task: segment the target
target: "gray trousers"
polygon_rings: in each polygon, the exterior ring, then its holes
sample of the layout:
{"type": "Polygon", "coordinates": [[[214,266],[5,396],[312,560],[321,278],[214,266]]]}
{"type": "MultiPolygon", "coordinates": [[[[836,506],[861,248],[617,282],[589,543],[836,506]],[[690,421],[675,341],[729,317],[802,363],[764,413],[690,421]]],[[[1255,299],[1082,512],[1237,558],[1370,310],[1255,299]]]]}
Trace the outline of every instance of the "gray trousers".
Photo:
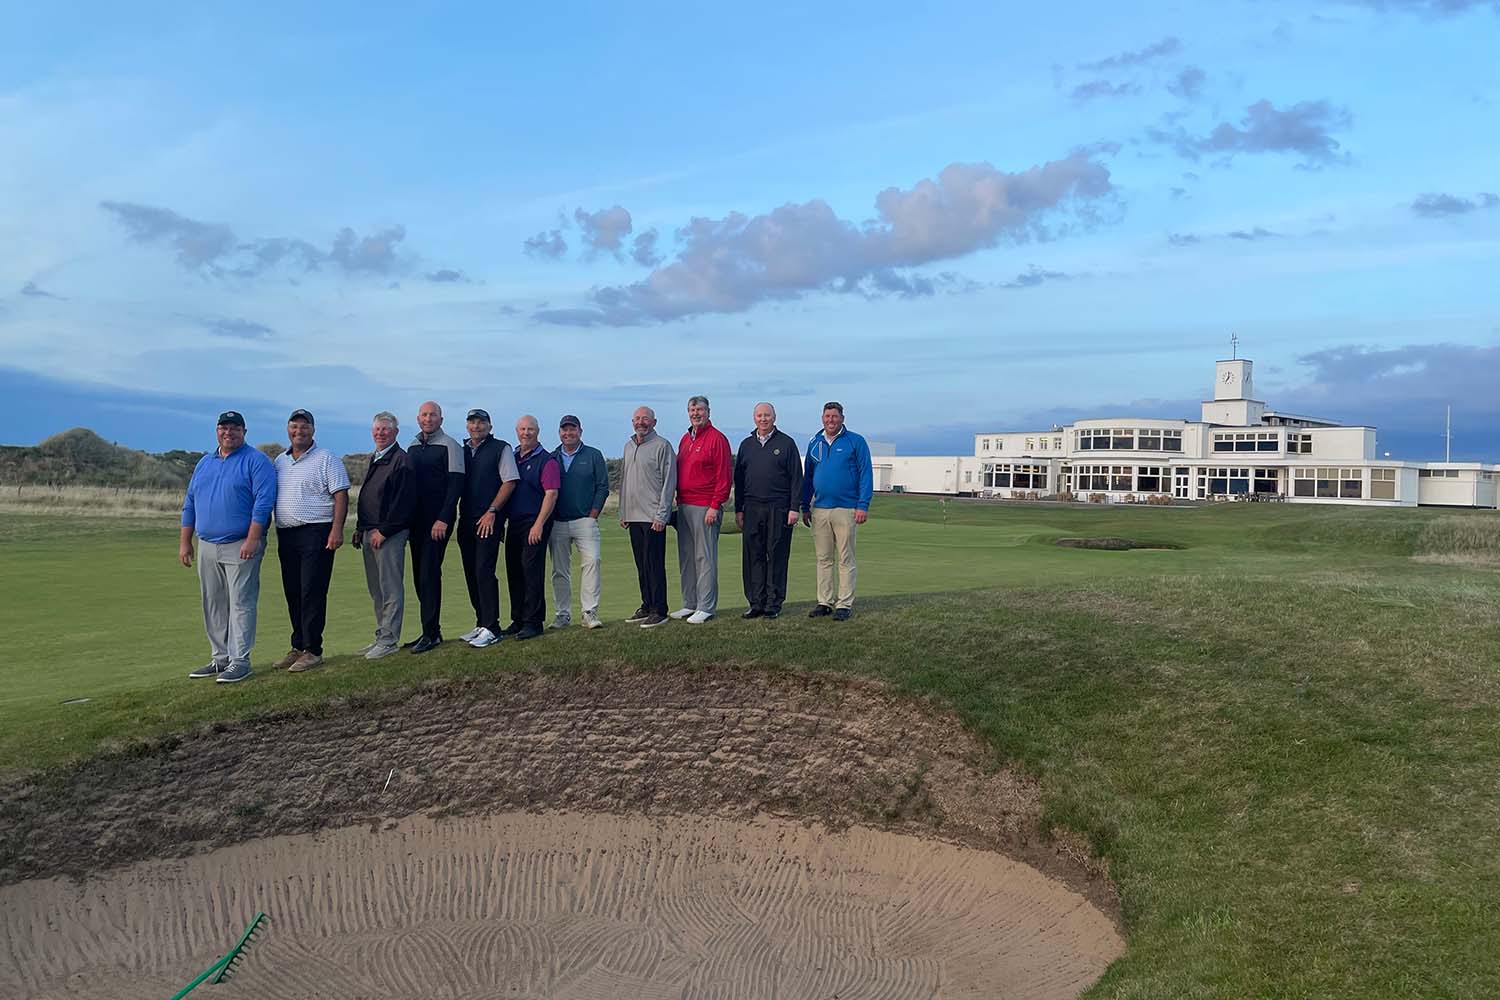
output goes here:
{"type": "Polygon", "coordinates": [[[370,545],[367,537],[363,540],[362,548],[367,587],[373,603],[376,618],[375,639],[376,644],[394,645],[400,642],[404,611],[404,567],[409,531],[405,529],[387,537],[378,550],[370,545]]]}
{"type": "Polygon", "coordinates": [[[718,591],[717,584],[717,548],[723,514],[713,525],[704,524],[704,518],[710,507],[704,506],[683,505],[678,508],[676,521],[681,588],[683,597],[683,607],[711,614],[716,612],[718,591]]]}
{"type": "Polygon", "coordinates": [[[243,539],[218,544],[200,539],[197,564],[205,630],[210,644],[212,660],[220,668],[248,666],[255,637],[258,599],[260,587],[259,576],[265,545],[261,544],[255,556],[247,560],[239,558],[243,539]]]}

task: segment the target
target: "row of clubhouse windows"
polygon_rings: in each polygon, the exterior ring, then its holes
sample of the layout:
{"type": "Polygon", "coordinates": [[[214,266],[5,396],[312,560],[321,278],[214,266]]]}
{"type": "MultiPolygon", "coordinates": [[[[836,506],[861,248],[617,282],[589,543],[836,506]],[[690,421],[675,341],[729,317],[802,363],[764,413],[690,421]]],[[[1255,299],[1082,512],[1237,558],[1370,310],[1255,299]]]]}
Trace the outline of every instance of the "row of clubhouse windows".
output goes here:
{"type": "MultiPolygon", "coordinates": [[[[1292,496],[1314,498],[1365,499],[1364,468],[1312,467],[1284,470],[1262,467],[1190,467],[1085,464],[1063,469],[1061,488],[1069,492],[1156,493],[1170,493],[1178,499],[1190,498],[1190,482],[1198,499],[1251,494],[1276,496],[1284,491],[1283,473],[1290,472],[1292,496]]],[[[980,482],[987,489],[1049,490],[1047,466],[1030,464],[985,463],[980,482]]],[[[1368,499],[1394,500],[1396,496],[1397,469],[1393,468],[1373,468],[1369,470],[1368,499]]]]}
{"type": "Polygon", "coordinates": [[[1074,450],[1152,451],[1179,452],[1183,451],[1183,432],[1179,430],[1166,430],[1158,428],[1087,428],[1074,431],[1074,450]]]}
{"type": "MultiPolygon", "coordinates": [[[[1062,451],[1064,438],[1060,436],[1029,436],[1024,438],[1022,447],[1023,453],[1052,450],[1062,451]]],[[[981,441],[981,451],[986,453],[991,451],[992,440],[984,437],[981,441]]],[[[1004,438],[996,437],[993,441],[993,450],[998,451],[1004,450],[1004,438]]]]}

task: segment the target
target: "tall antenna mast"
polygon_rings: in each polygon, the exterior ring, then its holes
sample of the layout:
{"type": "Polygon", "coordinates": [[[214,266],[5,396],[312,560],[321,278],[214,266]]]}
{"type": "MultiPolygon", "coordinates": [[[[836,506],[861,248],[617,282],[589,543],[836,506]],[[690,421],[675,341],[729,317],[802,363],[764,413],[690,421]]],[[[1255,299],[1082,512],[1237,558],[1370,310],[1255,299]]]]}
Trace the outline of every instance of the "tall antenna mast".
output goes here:
{"type": "Polygon", "coordinates": [[[1232,333],[1231,337],[1232,351],[1232,360],[1237,359],[1237,346],[1238,340],[1237,333],[1232,333]]]}
{"type": "Polygon", "coordinates": [[[1451,416],[1451,403],[1446,408],[1445,439],[1445,462],[1451,462],[1451,447],[1452,439],[1451,416]]]}

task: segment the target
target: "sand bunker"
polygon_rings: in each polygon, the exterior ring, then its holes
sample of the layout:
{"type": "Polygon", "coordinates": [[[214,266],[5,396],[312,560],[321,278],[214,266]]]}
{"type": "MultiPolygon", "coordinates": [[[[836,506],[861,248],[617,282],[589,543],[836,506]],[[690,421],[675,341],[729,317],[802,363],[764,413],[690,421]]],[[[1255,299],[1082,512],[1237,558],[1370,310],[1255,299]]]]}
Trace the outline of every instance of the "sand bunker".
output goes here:
{"type": "Polygon", "coordinates": [[[92,762],[70,774],[0,787],[0,996],[166,997],[210,963],[261,908],[273,919],[238,980],[213,994],[277,997],[832,997],[1073,997],[1123,951],[1107,881],[1079,855],[1036,840],[1036,788],[987,764],[985,749],[954,722],[871,684],[742,669],[694,673],[607,671],[569,678],[520,675],[430,689],[419,696],[208,729],[92,762]]]}

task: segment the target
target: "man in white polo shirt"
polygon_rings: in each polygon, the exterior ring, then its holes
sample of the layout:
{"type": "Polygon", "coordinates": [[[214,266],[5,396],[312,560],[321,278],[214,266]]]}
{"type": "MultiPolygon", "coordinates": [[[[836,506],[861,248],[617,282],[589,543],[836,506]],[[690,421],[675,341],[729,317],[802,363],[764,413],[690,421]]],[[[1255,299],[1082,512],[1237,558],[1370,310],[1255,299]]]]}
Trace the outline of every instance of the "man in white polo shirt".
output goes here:
{"type": "Polygon", "coordinates": [[[275,458],[277,485],[275,519],[281,575],[292,628],[290,651],[274,666],[294,672],[304,671],[321,664],[328,592],[336,551],[343,543],[350,482],[341,458],[314,443],[314,418],[307,409],[296,409],[287,420],[288,450],[275,458]]]}

